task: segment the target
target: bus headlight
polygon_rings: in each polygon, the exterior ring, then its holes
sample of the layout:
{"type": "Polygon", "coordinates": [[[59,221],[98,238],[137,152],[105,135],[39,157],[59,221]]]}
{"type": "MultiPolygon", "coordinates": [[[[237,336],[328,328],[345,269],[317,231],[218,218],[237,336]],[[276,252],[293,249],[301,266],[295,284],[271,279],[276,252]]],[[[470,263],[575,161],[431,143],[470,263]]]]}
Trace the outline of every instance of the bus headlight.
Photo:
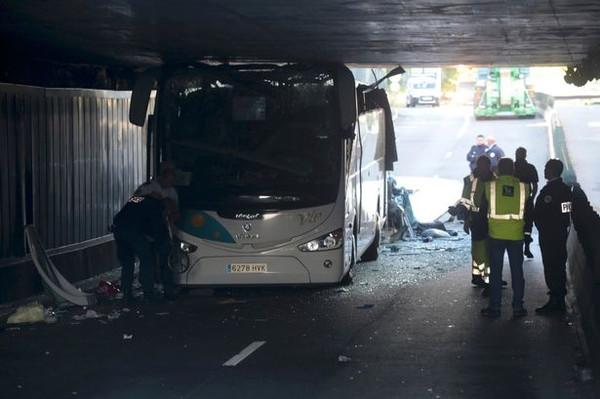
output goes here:
{"type": "Polygon", "coordinates": [[[195,252],[197,249],[197,247],[191,244],[181,241],[179,245],[179,249],[186,254],[195,252]]]}
{"type": "Polygon", "coordinates": [[[330,250],[336,249],[340,248],[343,244],[343,231],[341,228],[334,231],[324,235],[316,239],[303,244],[298,246],[298,249],[303,252],[312,252],[330,250]]]}

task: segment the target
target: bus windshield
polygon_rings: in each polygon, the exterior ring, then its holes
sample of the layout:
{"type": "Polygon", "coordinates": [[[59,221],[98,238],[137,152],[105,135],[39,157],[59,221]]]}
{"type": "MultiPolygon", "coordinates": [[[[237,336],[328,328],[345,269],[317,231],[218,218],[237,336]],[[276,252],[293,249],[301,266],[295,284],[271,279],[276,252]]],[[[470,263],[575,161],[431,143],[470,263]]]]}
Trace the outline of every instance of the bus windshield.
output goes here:
{"type": "Polygon", "coordinates": [[[181,207],[210,210],[231,209],[269,210],[290,209],[322,205],[334,202],[338,193],[342,140],[339,130],[333,74],[325,70],[296,66],[202,66],[177,71],[169,77],[161,93],[160,128],[164,134],[166,155],[175,162],[183,177],[178,187],[181,207]]]}

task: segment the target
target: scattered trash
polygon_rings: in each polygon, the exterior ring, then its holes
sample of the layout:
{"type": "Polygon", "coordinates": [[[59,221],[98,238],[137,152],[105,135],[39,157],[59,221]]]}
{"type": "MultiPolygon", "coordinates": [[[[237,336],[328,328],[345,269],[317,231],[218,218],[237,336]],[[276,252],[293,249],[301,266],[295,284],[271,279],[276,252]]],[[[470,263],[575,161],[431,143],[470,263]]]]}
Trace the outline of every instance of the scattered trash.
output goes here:
{"type": "Polygon", "coordinates": [[[57,322],[58,320],[58,316],[57,318],[56,312],[53,311],[52,308],[49,308],[44,310],[44,321],[49,324],[53,324],[57,322]]]}
{"type": "Polygon", "coordinates": [[[374,307],[376,305],[372,304],[365,304],[358,306],[355,308],[360,309],[369,309],[374,307]]]}
{"type": "Polygon", "coordinates": [[[400,248],[398,246],[394,245],[390,246],[389,247],[389,248],[392,253],[396,253],[400,251],[400,248]]]}
{"type": "Polygon", "coordinates": [[[451,237],[450,233],[447,232],[447,231],[436,228],[429,228],[424,230],[423,230],[421,234],[423,237],[442,238],[447,238],[451,237]]]}
{"type": "Polygon", "coordinates": [[[105,316],[100,314],[99,314],[95,311],[91,309],[88,309],[85,314],[75,315],[74,314],[73,319],[79,321],[87,319],[95,319],[105,316]]]}
{"type": "Polygon", "coordinates": [[[121,309],[121,311],[126,313],[131,311],[130,310],[130,309],[126,307],[125,307],[121,309]]]}
{"type": "Polygon", "coordinates": [[[593,380],[593,372],[591,368],[581,367],[577,369],[578,377],[579,381],[583,382],[587,382],[593,380]]]}
{"type": "Polygon", "coordinates": [[[47,350],[45,353],[46,356],[49,356],[50,354],[49,350],[48,352],[47,350]]]}
{"type": "MultiPolygon", "coordinates": [[[[112,312],[107,315],[107,319],[110,320],[114,320],[119,319],[121,315],[119,311],[115,310],[112,311],[112,312]]],[[[123,311],[125,311],[124,309],[123,311]]]]}
{"type": "Polygon", "coordinates": [[[422,240],[422,242],[428,243],[433,241],[433,237],[429,236],[430,237],[424,237],[422,240]]]}
{"type": "Polygon", "coordinates": [[[350,291],[348,288],[340,288],[336,290],[336,293],[346,293],[350,291]]]}
{"type": "Polygon", "coordinates": [[[132,340],[133,338],[133,334],[123,334],[123,340],[132,340]]]}
{"type": "Polygon", "coordinates": [[[339,355],[337,360],[339,361],[337,362],[343,363],[350,362],[352,359],[350,357],[343,355],[339,355]]]}
{"type": "Polygon", "coordinates": [[[96,294],[101,297],[108,299],[112,299],[116,297],[120,293],[120,289],[110,281],[102,280],[98,283],[96,290],[96,294]]]}
{"type": "Polygon", "coordinates": [[[7,324],[34,323],[44,321],[45,314],[43,305],[36,301],[19,307],[16,310],[7,320],[7,324]]]}

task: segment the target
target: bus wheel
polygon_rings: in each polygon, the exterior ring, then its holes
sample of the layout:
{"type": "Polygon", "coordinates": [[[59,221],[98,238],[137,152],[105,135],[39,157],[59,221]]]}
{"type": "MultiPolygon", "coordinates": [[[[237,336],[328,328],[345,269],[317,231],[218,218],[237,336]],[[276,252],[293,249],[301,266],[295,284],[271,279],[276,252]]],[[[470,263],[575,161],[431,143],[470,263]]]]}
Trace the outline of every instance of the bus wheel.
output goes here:
{"type": "Polygon", "coordinates": [[[354,272],[354,268],[356,261],[355,255],[356,251],[355,242],[356,241],[353,237],[352,246],[352,251],[350,263],[348,272],[345,274],[340,283],[343,286],[353,285],[354,272]]]}
{"type": "Polygon", "coordinates": [[[361,261],[374,261],[378,259],[380,247],[380,229],[381,228],[377,227],[373,241],[361,257],[361,261]]]}

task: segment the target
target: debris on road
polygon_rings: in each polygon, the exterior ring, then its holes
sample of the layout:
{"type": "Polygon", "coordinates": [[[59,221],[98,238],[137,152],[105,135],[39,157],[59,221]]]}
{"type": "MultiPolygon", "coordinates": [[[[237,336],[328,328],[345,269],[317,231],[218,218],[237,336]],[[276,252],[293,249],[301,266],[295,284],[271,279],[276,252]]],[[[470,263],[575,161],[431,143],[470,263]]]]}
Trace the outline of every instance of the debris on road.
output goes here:
{"type": "Polygon", "coordinates": [[[40,322],[45,320],[45,314],[43,305],[36,301],[19,307],[16,310],[7,320],[7,324],[11,324],[32,323],[40,322]]]}
{"type": "Polygon", "coordinates": [[[132,340],[133,338],[133,334],[123,334],[123,340],[132,340]]]}
{"type": "Polygon", "coordinates": [[[351,362],[353,360],[349,357],[344,355],[339,355],[337,360],[341,363],[351,362]]]}
{"type": "Polygon", "coordinates": [[[340,288],[336,290],[336,293],[346,293],[350,291],[348,288],[340,288]]]}
{"type": "Polygon", "coordinates": [[[87,319],[95,319],[100,318],[105,316],[103,314],[99,314],[95,311],[91,309],[88,309],[85,314],[75,315],[74,314],[73,319],[79,321],[87,319]]]}
{"type": "Polygon", "coordinates": [[[96,294],[100,297],[107,299],[112,299],[116,297],[120,293],[120,289],[116,285],[109,281],[105,280],[101,280],[98,284],[96,290],[96,294]]]}
{"type": "Polygon", "coordinates": [[[115,320],[120,318],[121,314],[119,311],[115,310],[112,311],[112,312],[107,315],[107,319],[110,320],[115,320]]]}

